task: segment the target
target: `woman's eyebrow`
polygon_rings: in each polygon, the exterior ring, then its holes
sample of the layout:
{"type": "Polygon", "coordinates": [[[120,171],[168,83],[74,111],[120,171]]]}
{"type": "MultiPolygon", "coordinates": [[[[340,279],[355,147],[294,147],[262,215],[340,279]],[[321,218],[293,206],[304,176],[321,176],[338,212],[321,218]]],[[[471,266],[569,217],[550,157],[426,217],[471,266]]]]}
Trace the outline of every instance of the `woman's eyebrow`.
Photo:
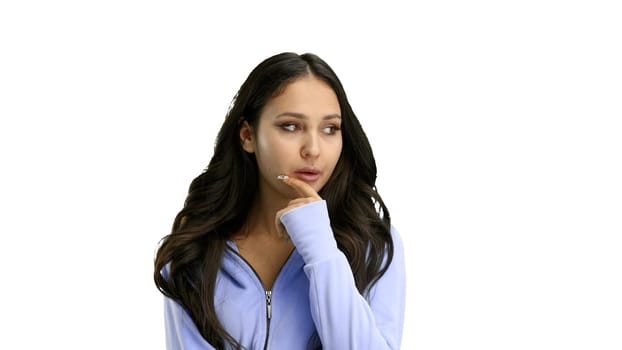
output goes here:
{"type": "MultiPolygon", "coordinates": [[[[308,118],[305,114],[294,112],[285,112],[278,114],[274,119],[287,116],[296,118],[301,119],[308,119],[308,118]]],[[[341,119],[341,116],[337,114],[331,114],[327,115],[322,118],[323,120],[336,119],[341,119]]]]}

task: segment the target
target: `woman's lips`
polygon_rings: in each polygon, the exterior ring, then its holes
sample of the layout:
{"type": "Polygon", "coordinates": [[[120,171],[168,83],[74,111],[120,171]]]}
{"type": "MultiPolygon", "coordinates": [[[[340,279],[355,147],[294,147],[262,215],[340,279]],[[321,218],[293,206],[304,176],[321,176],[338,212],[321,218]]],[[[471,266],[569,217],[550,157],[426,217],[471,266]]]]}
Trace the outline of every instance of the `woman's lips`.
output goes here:
{"type": "Polygon", "coordinates": [[[313,182],[319,179],[320,177],[320,173],[318,170],[312,169],[302,169],[294,172],[295,176],[300,179],[307,182],[313,182]]]}

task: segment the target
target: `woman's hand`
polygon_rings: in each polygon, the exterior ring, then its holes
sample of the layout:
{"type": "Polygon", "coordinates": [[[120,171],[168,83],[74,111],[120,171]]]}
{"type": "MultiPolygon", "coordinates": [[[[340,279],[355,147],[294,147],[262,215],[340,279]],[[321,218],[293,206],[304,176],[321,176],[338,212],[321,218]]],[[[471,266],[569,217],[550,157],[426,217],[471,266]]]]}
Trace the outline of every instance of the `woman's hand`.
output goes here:
{"type": "Polygon", "coordinates": [[[290,201],[287,206],[276,213],[275,222],[278,236],[283,239],[288,240],[289,236],[284,226],[280,220],[281,216],[287,212],[293,209],[312,202],[317,201],[322,199],[319,195],[310,185],[303,181],[296,178],[285,176],[287,175],[279,175],[279,179],[292,188],[300,196],[290,201]]]}

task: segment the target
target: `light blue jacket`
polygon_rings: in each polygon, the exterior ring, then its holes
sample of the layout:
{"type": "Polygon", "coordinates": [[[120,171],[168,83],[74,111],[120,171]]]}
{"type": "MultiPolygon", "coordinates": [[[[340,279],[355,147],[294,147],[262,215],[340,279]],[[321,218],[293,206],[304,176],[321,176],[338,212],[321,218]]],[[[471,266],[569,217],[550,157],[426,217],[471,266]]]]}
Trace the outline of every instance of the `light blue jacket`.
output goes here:
{"type": "MultiPolygon", "coordinates": [[[[230,242],[217,277],[214,302],[219,320],[230,335],[248,350],[303,350],[321,344],[325,350],[365,350],[400,349],[405,305],[405,270],[403,244],[397,231],[392,226],[392,235],[395,248],[392,262],[387,271],[371,290],[367,299],[360,295],[356,287],[351,269],[345,255],[338,249],[330,225],[326,202],[321,200],[290,210],[280,218],[296,247],[279,273],[271,291],[266,291],[257,275],[251,267],[238,253],[234,243],[230,242]]],[[[165,321],[167,350],[215,349],[203,339],[186,311],[175,301],[165,297],[165,321]]]]}

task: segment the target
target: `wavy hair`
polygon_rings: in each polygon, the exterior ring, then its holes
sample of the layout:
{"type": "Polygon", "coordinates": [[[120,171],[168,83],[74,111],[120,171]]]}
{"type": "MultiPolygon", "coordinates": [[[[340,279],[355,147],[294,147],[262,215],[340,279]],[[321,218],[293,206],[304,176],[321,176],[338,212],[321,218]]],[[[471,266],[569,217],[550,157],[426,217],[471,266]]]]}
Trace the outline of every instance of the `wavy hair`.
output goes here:
{"type": "Polygon", "coordinates": [[[214,153],[206,169],[191,182],[184,206],[175,218],[171,233],[162,239],[156,253],[154,265],[154,282],[162,293],[180,303],[192,318],[202,336],[217,349],[224,348],[227,343],[235,348],[241,348],[240,344],[226,331],[218,319],[214,304],[214,295],[216,279],[226,247],[226,240],[244,224],[258,188],[258,170],[255,156],[244,151],[239,138],[239,131],[243,119],[256,129],[261,110],[269,100],[279,95],[292,81],[310,74],[326,82],[336,93],[341,110],[342,122],[341,128],[343,141],[342,152],[332,175],[319,194],[326,201],[333,232],[339,248],[348,258],[358,291],[365,295],[386,271],[393,258],[393,243],[391,238],[389,213],[375,186],[377,171],[371,146],[347,99],[343,86],[331,67],[315,54],[300,54],[286,52],[269,57],[254,68],[233,99],[215,143],[214,153]]]}

